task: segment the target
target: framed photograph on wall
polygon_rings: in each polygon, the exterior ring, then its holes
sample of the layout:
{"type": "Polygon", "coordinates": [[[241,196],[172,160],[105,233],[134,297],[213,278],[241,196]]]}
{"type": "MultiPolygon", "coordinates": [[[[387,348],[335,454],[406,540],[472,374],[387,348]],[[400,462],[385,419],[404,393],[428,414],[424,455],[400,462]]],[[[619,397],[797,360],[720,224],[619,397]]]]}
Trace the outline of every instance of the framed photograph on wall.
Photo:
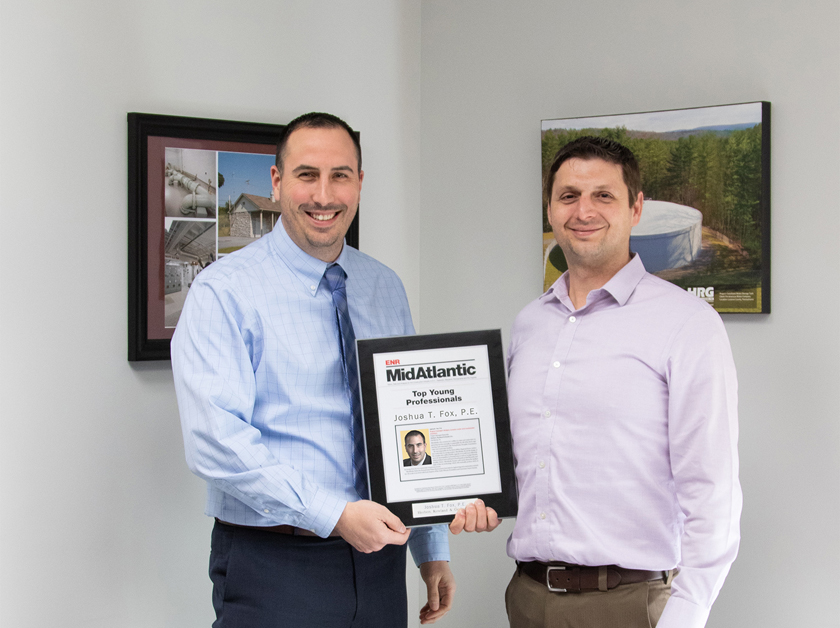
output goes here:
{"type": "MultiPolygon", "coordinates": [[[[720,313],[770,313],[770,102],[750,103],[583,118],[542,120],[542,171],[544,177],[557,151],[568,142],[585,135],[610,137],[631,149],[639,161],[644,199],[641,221],[631,232],[630,250],[639,254],[648,271],[705,299],[720,313]]],[[[553,236],[543,200],[543,240],[542,244],[544,291],[567,269],[565,259],[553,236]]]]}
{"type": "MultiPolygon", "coordinates": [[[[276,145],[284,126],[280,125],[135,113],[128,113],[128,361],[166,360],[170,358],[170,341],[193,279],[207,265],[269,233],[280,218],[280,204],[273,200],[269,168],[274,165],[276,145]]],[[[347,243],[358,248],[358,213],[347,235],[347,243]]]]}

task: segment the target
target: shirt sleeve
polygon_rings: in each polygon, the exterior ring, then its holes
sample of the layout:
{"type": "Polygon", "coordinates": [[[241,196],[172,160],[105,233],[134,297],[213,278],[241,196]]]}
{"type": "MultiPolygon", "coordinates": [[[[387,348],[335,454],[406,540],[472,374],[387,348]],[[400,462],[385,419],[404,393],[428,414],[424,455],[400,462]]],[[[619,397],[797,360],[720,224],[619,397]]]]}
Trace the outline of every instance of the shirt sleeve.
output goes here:
{"type": "Polygon", "coordinates": [[[412,528],[408,543],[415,565],[419,567],[423,563],[433,561],[450,561],[448,526],[442,524],[440,525],[412,528]]]}
{"type": "Polygon", "coordinates": [[[701,628],[705,625],[712,605],[737,554],[740,538],[739,524],[742,502],[742,496],[738,475],[738,457],[737,378],[728,338],[719,315],[709,308],[693,316],[677,334],[672,344],[667,366],[669,393],[669,441],[671,464],[678,504],[683,518],[679,572],[672,584],[672,594],[658,623],[659,628],[701,628]]]}
{"type": "Polygon", "coordinates": [[[329,536],[347,503],[306,479],[300,472],[276,459],[261,441],[261,432],[250,423],[257,398],[254,365],[260,360],[263,347],[259,316],[221,280],[202,281],[200,275],[191,288],[172,341],[172,363],[188,466],[198,476],[255,511],[267,525],[285,524],[308,529],[323,537],[329,536]]]}

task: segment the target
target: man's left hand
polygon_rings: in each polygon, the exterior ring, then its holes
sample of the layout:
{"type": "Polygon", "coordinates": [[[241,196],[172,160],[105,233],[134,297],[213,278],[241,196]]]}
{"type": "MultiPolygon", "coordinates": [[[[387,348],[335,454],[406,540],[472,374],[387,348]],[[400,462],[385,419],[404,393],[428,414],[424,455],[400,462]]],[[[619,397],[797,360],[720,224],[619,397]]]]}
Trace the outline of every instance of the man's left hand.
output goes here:
{"type": "Polygon", "coordinates": [[[456,588],[455,580],[447,561],[432,561],[420,564],[420,573],[427,587],[428,600],[421,610],[420,615],[421,624],[429,624],[434,623],[445,615],[451,608],[456,588]]]}
{"type": "Polygon", "coordinates": [[[449,527],[452,534],[456,535],[463,531],[474,532],[492,531],[502,523],[493,508],[485,506],[484,502],[480,499],[476,499],[474,503],[470,503],[465,508],[459,509],[449,527]]]}

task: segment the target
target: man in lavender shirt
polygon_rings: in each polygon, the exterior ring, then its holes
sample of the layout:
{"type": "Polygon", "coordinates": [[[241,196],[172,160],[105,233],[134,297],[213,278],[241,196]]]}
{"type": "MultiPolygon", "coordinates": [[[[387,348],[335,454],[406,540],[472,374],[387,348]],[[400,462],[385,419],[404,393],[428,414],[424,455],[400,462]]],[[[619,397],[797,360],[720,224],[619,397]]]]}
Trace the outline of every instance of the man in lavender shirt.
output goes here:
{"type": "MultiPolygon", "coordinates": [[[[604,138],[582,137],[558,151],[543,186],[551,226],[569,267],[548,291],[525,308],[514,321],[509,352],[509,399],[519,493],[519,512],[507,551],[519,563],[505,595],[511,627],[630,628],[702,628],[737,552],[742,497],[738,477],[737,381],[728,339],[720,317],[706,302],[646,272],[641,259],[630,251],[630,233],[640,218],[644,203],[637,160],[627,148],[604,138]]],[[[490,509],[472,508],[453,522],[453,530],[491,529],[499,523],[490,509]]]]}

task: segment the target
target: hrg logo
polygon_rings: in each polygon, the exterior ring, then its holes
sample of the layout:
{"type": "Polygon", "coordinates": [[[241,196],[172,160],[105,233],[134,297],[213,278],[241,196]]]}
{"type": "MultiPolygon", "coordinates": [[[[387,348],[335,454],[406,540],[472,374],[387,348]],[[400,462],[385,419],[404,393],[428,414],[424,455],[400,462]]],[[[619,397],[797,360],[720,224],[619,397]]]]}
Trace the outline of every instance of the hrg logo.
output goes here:
{"type": "Polygon", "coordinates": [[[690,293],[694,294],[696,296],[705,300],[710,303],[714,303],[714,287],[693,287],[685,289],[690,293]]]}

